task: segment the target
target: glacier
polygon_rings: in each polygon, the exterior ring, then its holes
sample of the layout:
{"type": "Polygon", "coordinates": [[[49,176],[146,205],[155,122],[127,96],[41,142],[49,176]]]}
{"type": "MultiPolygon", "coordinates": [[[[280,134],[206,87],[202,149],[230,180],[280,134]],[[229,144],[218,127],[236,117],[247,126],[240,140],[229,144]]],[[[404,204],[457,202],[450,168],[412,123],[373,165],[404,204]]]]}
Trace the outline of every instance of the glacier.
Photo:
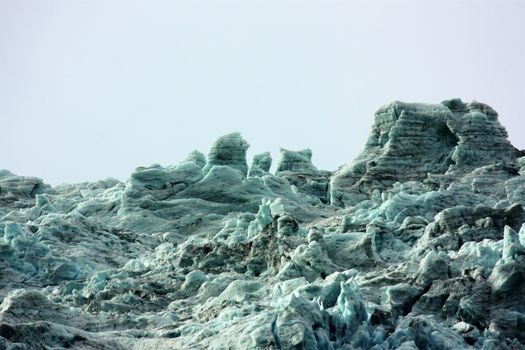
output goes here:
{"type": "Polygon", "coordinates": [[[256,154],[249,165],[246,156],[249,143],[237,132],[218,137],[206,155],[194,150],[178,165],[138,167],[125,182],[110,178],[94,182],[50,186],[40,178],[19,176],[5,170],[0,170],[0,349],[329,349],[416,350],[475,349],[498,350],[525,349],[525,153],[512,146],[495,110],[486,104],[452,99],[436,104],[393,102],[377,110],[370,135],[360,154],[351,162],[334,171],[321,170],[312,164],[312,151],[279,149],[274,173],[270,172],[273,160],[270,152],[256,154]]]}

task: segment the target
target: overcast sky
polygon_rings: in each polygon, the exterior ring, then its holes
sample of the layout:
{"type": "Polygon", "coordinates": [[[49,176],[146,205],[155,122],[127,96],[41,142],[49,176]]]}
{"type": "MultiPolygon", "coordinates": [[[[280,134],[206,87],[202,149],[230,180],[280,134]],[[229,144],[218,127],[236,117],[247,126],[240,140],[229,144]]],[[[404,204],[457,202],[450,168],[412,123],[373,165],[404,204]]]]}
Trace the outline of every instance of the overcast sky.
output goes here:
{"type": "Polygon", "coordinates": [[[454,97],[488,103],[497,110],[516,148],[525,148],[524,108],[525,97],[525,0],[364,1],[254,0],[226,1],[131,1],[127,0],[53,1],[0,0],[0,166],[21,175],[37,176],[52,184],[89,181],[110,177],[126,180],[134,167],[156,163],[171,165],[183,160],[191,150],[197,149],[206,154],[216,136],[239,130],[250,143],[249,162],[254,153],[270,151],[275,159],[279,147],[296,150],[308,147],[313,150],[313,162],[320,168],[331,170],[350,161],[362,148],[373,121],[373,114],[382,105],[394,100],[435,103],[454,97]]]}

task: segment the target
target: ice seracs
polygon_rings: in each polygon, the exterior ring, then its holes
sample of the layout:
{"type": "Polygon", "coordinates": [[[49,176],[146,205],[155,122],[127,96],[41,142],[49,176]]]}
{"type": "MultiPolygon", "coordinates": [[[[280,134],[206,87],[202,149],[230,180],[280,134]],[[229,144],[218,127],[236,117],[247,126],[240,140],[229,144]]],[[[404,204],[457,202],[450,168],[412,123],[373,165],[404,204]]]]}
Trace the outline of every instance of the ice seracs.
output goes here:
{"type": "Polygon", "coordinates": [[[20,176],[0,170],[0,349],[76,348],[81,349],[405,349],[463,349],[512,350],[525,348],[525,186],[525,154],[511,145],[494,109],[485,104],[454,99],[435,104],[394,102],[379,108],[366,145],[355,160],[333,172],[319,169],[312,163],[312,151],[279,149],[275,172],[271,172],[272,156],[268,151],[254,156],[250,166],[246,159],[248,144],[239,132],[218,137],[206,155],[194,150],[178,164],[138,167],[124,183],[114,179],[52,187],[37,178],[20,176]]]}
{"type": "Polygon", "coordinates": [[[505,129],[498,121],[496,112],[488,106],[477,102],[466,104],[457,98],[434,105],[394,102],[381,108],[375,115],[375,121],[370,135],[364,149],[355,160],[335,173],[331,181],[331,201],[337,205],[351,206],[369,197],[374,189],[384,190],[390,187],[396,182],[406,182],[412,180],[430,184],[439,179],[438,183],[433,185],[446,186],[453,179],[458,171],[466,172],[480,166],[502,162],[514,162],[522,154],[509,143],[505,129]]]}

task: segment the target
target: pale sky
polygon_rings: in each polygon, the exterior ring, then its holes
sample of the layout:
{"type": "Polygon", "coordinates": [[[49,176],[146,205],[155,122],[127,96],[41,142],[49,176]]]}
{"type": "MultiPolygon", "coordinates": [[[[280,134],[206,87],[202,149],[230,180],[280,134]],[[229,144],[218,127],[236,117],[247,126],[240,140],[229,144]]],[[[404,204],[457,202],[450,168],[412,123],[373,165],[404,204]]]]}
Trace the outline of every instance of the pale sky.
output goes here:
{"type": "Polygon", "coordinates": [[[168,165],[178,163],[194,148],[206,154],[215,137],[239,130],[250,144],[248,162],[255,153],[270,151],[275,161],[279,147],[297,150],[308,147],[313,150],[313,162],[319,168],[331,170],[351,161],[363,146],[373,121],[374,112],[382,105],[395,100],[436,103],[453,97],[484,102],[497,109],[515,147],[525,148],[523,112],[525,100],[525,0],[457,0],[425,1],[417,0],[353,1],[307,0],[221,1],[213,0],[159,1],[101,0],[80,1],[0,0],[0,166],[20,175],[37,176],[52,184],[90,181],[110,177],[126,180],[135,167],[157,163],[168,165]]]}

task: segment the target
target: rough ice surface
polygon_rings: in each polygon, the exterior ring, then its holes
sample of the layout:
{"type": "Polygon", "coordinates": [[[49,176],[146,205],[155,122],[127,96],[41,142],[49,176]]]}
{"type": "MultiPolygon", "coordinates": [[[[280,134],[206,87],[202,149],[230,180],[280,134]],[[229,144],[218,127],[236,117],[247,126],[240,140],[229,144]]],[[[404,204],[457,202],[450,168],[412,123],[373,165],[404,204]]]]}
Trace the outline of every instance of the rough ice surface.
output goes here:
{"type": "Polygon", "coordinates": [[[368,141],[358,158],[333,172],[317,169],[312,163],[312,151],[281,149],[276,159],[276,173],[271,173],[272,156],[268,153],[257,154],[249,166],[246,160],[247,143],[238,132],[223,136],[213,143],[208,155],[193,150],[183,162],[169,166],[154,165],[137,168],[124,184],[114,179],[53,187],[34,177],[21,177],[4,170],[0,172],[0,349],[374,349],[444,349],[525,349],[525,166],[525,153],[512,147],[494,109],[484,104],[455,99],[432,105],[394,102],[378,110],[368,141]]]}

